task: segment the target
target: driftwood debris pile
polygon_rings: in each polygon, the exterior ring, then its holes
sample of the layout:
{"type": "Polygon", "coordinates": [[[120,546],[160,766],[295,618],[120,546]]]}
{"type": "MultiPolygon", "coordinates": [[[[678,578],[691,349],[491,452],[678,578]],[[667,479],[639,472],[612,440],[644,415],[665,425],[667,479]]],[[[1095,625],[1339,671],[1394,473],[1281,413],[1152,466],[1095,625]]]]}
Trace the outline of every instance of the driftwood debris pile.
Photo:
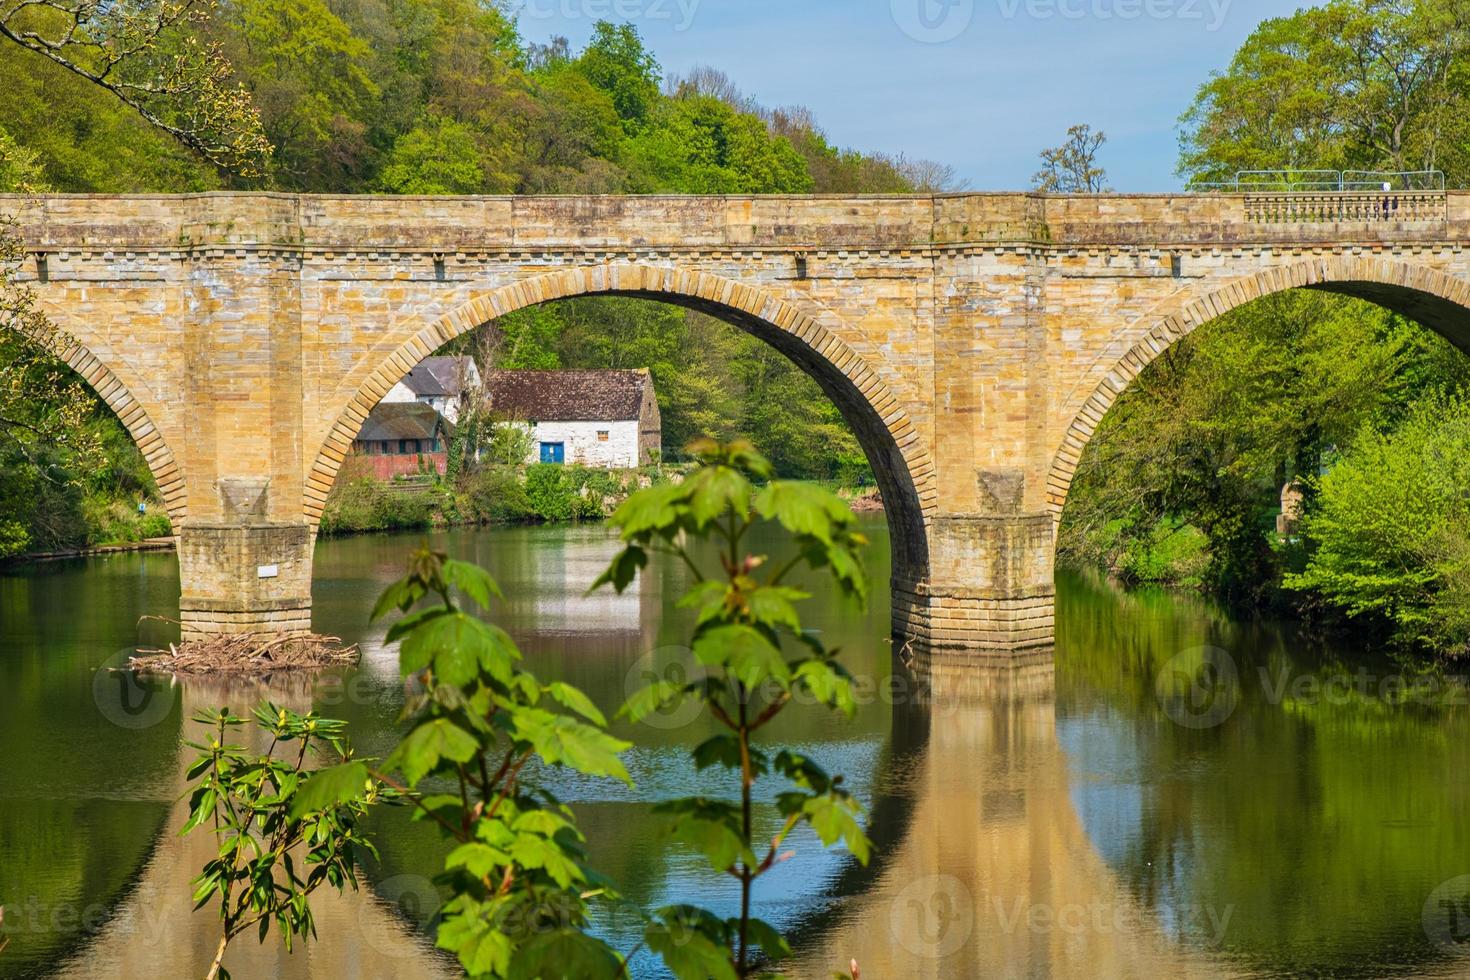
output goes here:
{"type": "Polygon", "coordinates": [[[284,635],[268,633],[250,633],[234,635],[218,635],[169,644],[168,649],[142,649],[129,661],[130,668],[142,672],[200,674],[222,673],[243,674],[265,674],[283,671],[307,670],[356,664],[361,654],[358,645],[344,646],[341,638],[312,635],[284,635]]]}

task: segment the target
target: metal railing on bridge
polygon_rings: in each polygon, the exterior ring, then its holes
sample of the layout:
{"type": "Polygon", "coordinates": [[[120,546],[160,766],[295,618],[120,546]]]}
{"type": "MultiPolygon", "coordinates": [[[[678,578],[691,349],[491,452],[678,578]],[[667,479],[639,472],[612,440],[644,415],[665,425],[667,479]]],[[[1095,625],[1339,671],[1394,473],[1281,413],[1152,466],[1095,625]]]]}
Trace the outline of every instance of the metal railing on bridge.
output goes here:
{"type": "Polygon", "coordinates": [[[1446,175],[1438,170],[1411,171],[1311,170],[1238,171],[1232,180],[1215,182],[1203,181],[1192,182],[1187,189],[1199,192],[1260,193],[1428,192],[1442,192],[1446,190],[1446,175]]]}
{"type": "Polygon", "coordinates": [[[1446,221],[1448,216],[1445,173],[1436,170],[1403,172],[1373,171],[1279,170],[1238,172],[1231,182],[1193,182],[1188,189],[1203,193],[1228,193],[1245,195],[1245,218],[1252,223],[1289,224],[1415,222],[1446,221]]]}

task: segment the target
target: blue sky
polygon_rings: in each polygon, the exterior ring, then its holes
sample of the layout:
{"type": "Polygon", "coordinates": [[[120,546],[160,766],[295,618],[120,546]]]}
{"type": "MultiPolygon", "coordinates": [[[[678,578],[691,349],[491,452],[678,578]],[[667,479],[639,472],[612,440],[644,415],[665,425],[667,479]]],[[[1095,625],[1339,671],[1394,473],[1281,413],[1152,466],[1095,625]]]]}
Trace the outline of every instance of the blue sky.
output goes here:
{"type": "Polygon", "coordinates": [[[1007,190],[1028,187],[1041,148],[1058,144],[1071,124],[1087,121],[1110,136],[1102,158],[1114,189],[1128,193],[1176,189],[1177,120],[1210,72],[1225,67],[1234,51],[1262,19],[1287,14],[1300,5],[1292,0],[519,0],[519,24],[526,39],[539,42],[564,34],[579,48],[598,19],[633,22],[669,74],[707,63],[725,71],[748,93],[766,105],[807,104],[835,143],[862,149],[900,151],[949,163],[977,190],[1007,190]]]}

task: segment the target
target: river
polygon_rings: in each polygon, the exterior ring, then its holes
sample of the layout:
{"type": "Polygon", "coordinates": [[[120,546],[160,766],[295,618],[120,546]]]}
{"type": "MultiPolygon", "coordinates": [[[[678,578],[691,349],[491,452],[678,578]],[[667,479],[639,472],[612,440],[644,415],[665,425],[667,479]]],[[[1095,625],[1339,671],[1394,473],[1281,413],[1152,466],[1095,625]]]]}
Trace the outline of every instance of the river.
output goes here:
{"type": "MultiPolygon", "coordinates": [[[[820,591],[805,614],[860,677],[863,707],[851,723],[814,708],[788,710],[768,738],[802,748],[847,779],[864,803],[877,852],[868,868],[808,840],[758,888],[756,913],[789,931],[795,950],[790,976],[820,978],[857,960],[865,977],[1463,976],[1470,966],[1470,708],[1458,681],[1410,672],[1370,652],[1308,638],[1290,625],[1242,621],[1199,599],[1163,592],[1125,592],[1085,575],[1060,576],[1056,651],[1001,667],[947,665],[920,679],[903,669],[888,638],[886,529],[872,523],[874,602],[860,610],[820,591]]],[[[138,618],[171,607],[178,590],[173,556],[136,554],[45,565],[0,576],[0,903],[5,909],[0,977],[188,976],[203,973],[215,944],[211,911],[190,912],[189,881],[210,852],[207,836],[177,837],[192,711],[225,702],[242,711],[262,696],[348,720],[359,751],[380,756],[393,744],[402,697],[395,652],[366,617],[380,589],[398,575],[417,535],[323,540],[316,553],[316,627],[363,645],[356,669],[270,683],[137,680],[109,671],[138,643],[167,639],[169,626],[138,618]]],[[[458,531],[434,536],[451,554],[488,566],[509,596],[496,618],[516,636],[537,674],[578,684],[609,712],[650,677],[687,670],[686,614],[673,603],[688,581],[681,566],[658,561],[627,595],[584,592],[618,546],[604,526],[458,531]]],[[[317,899],[320,938],[292,954],[242,937],[226,962],[236,977],[412,977],[453,973],[430,945],[438,838],[392,814],[373,823],[383,861],[367,868],[365,892],[317,899]]],[[[692,792],[728,792],[734,785],[693,774],[684,753],[713,730],[711,718],[676,713],[617,730],[630,741],[635,787],[564,778],[554,788],[576,808],[596,865],[645,907],[681,900],[732,909],[732,888],[662,839],[648,804],[692,792]]],[[[621,943],[629,924],[604,920],[598,927],[621,943]]],[[[656,975],[653,963],[637,959],[635,974],[656,975]]]]}

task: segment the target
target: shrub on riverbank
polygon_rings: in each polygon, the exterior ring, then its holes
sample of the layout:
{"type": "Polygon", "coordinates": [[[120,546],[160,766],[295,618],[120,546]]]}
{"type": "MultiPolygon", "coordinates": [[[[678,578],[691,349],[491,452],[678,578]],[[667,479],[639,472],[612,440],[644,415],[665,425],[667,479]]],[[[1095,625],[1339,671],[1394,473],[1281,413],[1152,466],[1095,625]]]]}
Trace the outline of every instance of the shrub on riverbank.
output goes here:
{"type": "Polygon", "coordinates": [[[1470,653],[1470,503],[1464,488],[1470,485],[1470,400],[1436,398],[1420,404],[1399,426],[1388,433],[1366,428],[1317,483],[1318,500],[1303,524],[1310,555],[1304,572],[1286,577],[1287,587],[1313,594],[1355,622],[1387,624],[1397,642],[1449,656],[1470,653]]]}
{"type": "Polygon", "coordinates": [[[364,476],[342,480],[333,491],[323,512],[321,531],[326,535],[408,529],[465,524],[559,523],[604,520],[627,496],[641,488],[681,477],[681,468],[660,466],[631,470],[605,470],[576,466],[535,464],[528,466],[488,465],[462,477],[453,490],[441,482],[428,489],[414,489],[364,476]]]}
{"type": "Polygon", "coordinates": [[[320,529],[322,534],[358,533],[402,529],[418,529],[430,527],[443,512],[440,503],[431,492],[409,492],[369,477],[359,477],[339,484],[332,492],[323,511],[320,529]]]}

